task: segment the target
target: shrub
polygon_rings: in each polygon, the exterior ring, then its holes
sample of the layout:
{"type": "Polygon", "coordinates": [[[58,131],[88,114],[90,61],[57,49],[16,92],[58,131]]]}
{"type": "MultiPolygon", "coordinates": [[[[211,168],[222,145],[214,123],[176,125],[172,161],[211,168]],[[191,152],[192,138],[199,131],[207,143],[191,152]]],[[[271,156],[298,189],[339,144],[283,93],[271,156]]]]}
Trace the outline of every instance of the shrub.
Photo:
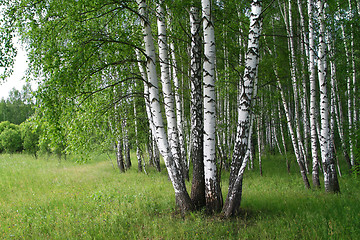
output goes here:
{"type": "Polygon", "coordinates": [[[22,150],[22,141],[20,132],[17,129],[7,128],[0,134],[0,140],[2,147],[5,151],[9,153],[13,153],[18,152],[22,150]]]}

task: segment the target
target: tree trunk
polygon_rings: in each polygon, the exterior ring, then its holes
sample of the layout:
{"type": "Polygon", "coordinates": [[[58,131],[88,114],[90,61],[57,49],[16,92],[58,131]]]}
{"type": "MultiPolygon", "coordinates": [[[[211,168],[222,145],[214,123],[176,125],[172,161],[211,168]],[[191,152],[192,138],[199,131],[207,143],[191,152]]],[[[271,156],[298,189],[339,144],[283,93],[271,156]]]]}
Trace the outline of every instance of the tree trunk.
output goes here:
{"type": "Polygon", "coordinates": [[[291,126],[291,121],[289,112],[285,98],[280,81],[278,77],[277,76],[278,87],[279,87],[283,105],[287,121],[287,123],[291,139],[294,150],[294,151],[298,165],[299,165],[301,175],[306,188],[310,189],[310,185],[306,174],[306,169],[301,159],[295,136],[292,125],[291,126]]]}
{"type": "Polygon", "coordinates": [[[300,96],[301,100],[300,103],[302,115],[303,127],[304,135],[303,133],[304,139],[304,144],[306,160],[306,165],[309,165],[310,161],[308,157],[309,157],[309,150],[308,148],[309,144],[310,128],[309,124],[308,105],[307,80],[307,76],[306,75],[309,71],[308,66],[306,63],[305,58],[308,59],[309,57],[309,44],[306,33],[305,24],[305,20],[303,14],[303,9],[302,4],[300,0],[297,1],[298,8],[300,15],[300,25],[301,29],[300,44],[300,48],[301,52],[300,57],[302,69],[302,89],[300,92],[300,96]]]}
{"type": "Polygon", "coordinates": [[[320,114],[321,120],[320,141],[320,145],[322,162],[324,174],[324,184],[326,192],[333,192],[335,193],[340,192],[339,184],[337,178],[336,167],[335,167],[332,141],[330,132],[329,123],[329,108],[327,92],[326,73],[326,57],[325,53],[326,49],[325,36],[325,29],[324,16],[325,14],[324,3],[322,0],[318,0],[318,6],[317,4],[319,17],[320,27],[319,37],[318,58],[318,76],[319,80],[320,100],[320,114]]]}
{"type": "Polygon", "coordinates": [[[201,44],[200,29],[201,25],[199,17],[199,9],[196,7],[190,7],[191,49],[190,51],[191,59],[190,79],[191,89],[191,103],[190,107],[191,119],[190,156],[193,166],[193,173],[191,194],[191,198],[196,208],[199,209],[206,205],[205,196],[204,162],[203,155],[203,111],[201,71],[201,44]]]}
{"type": "MultiPolygon", "coordinates": [[[[351,68],[350,62],[351,62],[349,50],[347,46],[345,31],[344,26],[345,25],[341,24],[342,37],[343,37],[345,53],[346,57],[346,62],[347,82],[347,104],[348,122],[349,142],[349,149],[350,161],[352,168],[354,165],[354,157],[353,150],[354,148],[352,135],[353,127],[352,106],[352,93],[351,89],[352,89],[349,69],[351,68]]],[[[340,2],[337,2],[339,10],[340,10],[339,3],[340,2]]]]}
{"type": "Polygon", "coordinates": [[[117,139],[117,143],[116,147],[117,151],[116,153],[117,159],[117,165],[121,173],[124,173],[125,171],[124,161],[122,149],[122,141],[119,137],[119,139],[117,139]]]}
{"type": "Polygon", "coordinates": [[[285,159],[286,160],[287,172],[290,174],[291,173],[290,168],[290,163],[287,157],[287,151],[285,139],[281,117],[281,113],[280,102],[278,104],[279,123],[280,132],[283,144],[285,159]]]}
{"type": "Polygon", "coordinates": [[[258,154],[259,166],[259,170],[260,176],[263,176],[262,168],[261,153],[262,152],[261,149],[261,140],[262,136],[261,131],[261,116],[259,116],[257,120],[257,128],[258,144],[258,154]]]}
{"type": "Polygon", "coordinates": [[[172,155],[177,167],[181,172],[183,174],[185,170],[184,162],[181,158],[180,154],[180,150],[178,132],[176,121],[174,101],[174,95],[171,86],[169,66],[169,60],[167,38],[165,19],[165,15],[164,10],[162,5],[164,1],[160,1],[157,5],[157,13],[158,39],[159,53],[161,76],[162,90],[164,98],[165,113],[167,122],[167,130],[170,147],[172,155]]]}
{"type": "Polygon", "coordinates": [[[298,97],[299,96],[297,83],[296,72],[296,64],[294,44],[293,34],[292,13],[291,0],[289,0],[288,3],[289,7],[288,8],[289,23],[287,25],[287,22],[285,18],[285,23],[289,37],[288,41],[288,45],[290,50],[290,72],[292,81],[294,101],[295,123],[296,136],[297,144],[299,151],[300,161],[302,161],[306,169],[307,174],[308,173],[308,169],[306,155],[304,146],[303,146],[301,134],[300,126],[299,105],[298,107],[299,102],[298,97]]]}
{"type": "MultiPolygon", "coordinates": [[[[134,118],[134,120],[135,136],[136,154],[138,165],[138,172],[142,172],[143,169],[142,166],[141,152],[139,144],[138,135],[137,111],[136,106],[136,98],[133,99],[134,118]]],[[[136,89],[136,81],[135,84],[134,88],[136,89]]]]}
{"type": "Polygon", "coordinates": [[[229,217],[234,215],[238,212],[241,202],[243,173],[247,163],[247,158],[245,158],[248,146],[249,129],[250,121],[250,109],[252,97],[254,81],[256,77],[259,59],[259,40],[261,29],[261,1],[257,0],[253,0],[251,6],[250,27],[249,31],[248,48],[246,56],[245,71],[244,70],[243,82],[240,82],[241,87],[239,94],[238,119],[237,131],[235,144],[231,168],[230,174],[228,195],[227,196],[223,210],[224,217],[229,217]]]}
{"type": "MultiPolygon", "coordinates": [[[[356,130],[357,118],[356,96],[356,86],[357,88],[356,81],[356,68],[354,52],[356,51],[354,47],[354,30],[353,23],[352,23],[354,20],[354,14],[352,10],[351,0],[348,0],[350,17],[350,31],[351,29],[350,36],[350,43],[351,51],[350,49],[351,54],[352,66],[352,101],[353,113],[352,111],[353,118],[353,122],[356,130]]],[[[356,145],[356,140],[354,144],[356,145]]]]}
{"type": "Polygon", "coordinates": [[[187,192],[183,176],[178,169],[171,153],[164,126],[159,99],[158,80],[156,70],[156,62],[155,49],[149,20],[147,16],[147,6],[145,0],[138,0],[139,11],[142,21],[141,21],[143,29],[144,39],[147,61],[146,60],[149,85],[149,99],[151,111],[153,118],[154,127],[157,144],[162,155],[167,169],[169,177],[175,191],[176,204],[179,206],[182,213],[183,213],[193,210],[193,205],[187,192]]]}
{"type": "Polygon", "coordinates": [[[204,165],[205,187],[205,191],[206,207],[208,212],[217,212],[221,210],[222,206],[222,196],[220,186],[218,183],[217,175],[216,154],[216,136],[215,132],[216,124],[216,107],[215,84],[215,39],[214,28],[211,16],[211,0],[202,0],[202,13],[203,21],[204,43],[204,56],[205,54],[203,65],[203,86],[204,108],[204,137],[203,141],[204,165]]]}
{"type": "Polygon", "coordinates": [[[146,72],[142,64],[141,63],[141,57],[139,52],[136,48],[135,52],[137,57],[138,65],[139,70],[144,83],[144,91],[145,103],[145,107],[150,129],[148,150],[149,154],[149,162],[151,166],[156,166],[157,171],[159,172],[161,171],[160,164],[160,160],[158,154],[158,150],[155,143],[156,141],[154,138],[155,133],[155,129],[153,121],[153,119],[150,107],[149,94],[149,84],[146,72]]]}
{"type": "Polygon", "coordinates": [[[313,0],[308,0],[308,5],[309,27],[309,63],[310,79],[309,77],[310,85],[310,131],[311,149],[312,161],[313,159],[312,166],[312,181],[315,188],[320,188],[319,173],[319,162],[317,144],[316,109],[316,76],[315,53],[314,31],[313,10],[313,0]]]}
{"type": "MultiPolygon", "coordinates": [[[[301,157],[299,148],[297,144],[299,142],[296,139],[291,121],[290,114],[283,90],[278,73],[276,61],[274,63],[274,68],[273,66],[275,76],[277,81],[278,89],[279,87],[282,103],[285,113],[288,129],[293,147],[297,163],[298,163],[300,170],[301,176],[302,176],[305,187],[309,189],[310,185],[306,174],[306,169],[303,162],[301,157]]],[[[274,45],[274,53],[277,58],[276,54],[276,45],[274,45]]],[[[274,44],[275,42],[275,35],[274,37],[274,44]]],[[[271,52],[270,48],[269,51],[271,52]]]]}
{"type": "Polygon", "coordinates": [[[172,67],[172,73],[175,90],[175,95],[176,117],[176,122],[178,135],[179,139],[180,161],[183,161],[182,165],[184,166],[183,171],[183,175],[188,182],[189,178],[189,167],[187,163],[187,159],[186,155],[184,139],[183,117],[182,104],[182,100],[180,96],[181,88],[179,84],[179,80],[177,74],[177,64],[175,56],[175,52],[173,43],[171,41],[170,46],[171,51],[172,67]]]}
{"type": "MultiPolygon", "coordinates": [[[[331,101],[332,117],[335,118],[339,136],[342,148],[343,154],[345,160],[348,165],[350,172],[352,167],[347,149],[345,138],[344,139],[343,118],[342,109],[339,95],[339,91],[337,88],[336,70],[336,66],[333,60],[330,60],[331,85],[331,101]]],[[[329,35],[327,35],[327,42],[328,52],[330,56],[330,59],[333,59],[334,57],[333,47],[332,46],[329,37],[329,35]]],[[[332,126],[332,135],[335,130],[334,126],[333,128],[332,126]]],[[[336,124],[334,123],[331,125],[333,126],[336,124]]],[[[337,161],[338,163],[338,158],[337,161]]],[[[339,175],[340,177],[340,172],[339,175]]]]}
{"type": "Polygon", "coordinates": [[[122,126],[123,140],[123,144],[125,160],[126,169],[130,169],[131,167],[130,150],[128,135],[127,124],[127,117],[124,115],[122,118],[122,126]]]}

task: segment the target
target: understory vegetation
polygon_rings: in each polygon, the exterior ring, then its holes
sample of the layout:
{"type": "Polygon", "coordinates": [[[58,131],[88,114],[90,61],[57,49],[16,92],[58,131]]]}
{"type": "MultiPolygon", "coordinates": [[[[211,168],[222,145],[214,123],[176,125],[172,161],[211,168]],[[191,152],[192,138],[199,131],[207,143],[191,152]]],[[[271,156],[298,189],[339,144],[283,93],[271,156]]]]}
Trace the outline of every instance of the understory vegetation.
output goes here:
{"type": "MultiPolygon", "coordinates": [[[[69,156],[66,161],[60,161],[53,155],[41,156],[37,159],[27,154],[0,154],[0,239],[213,239],[358,239],[360,235],[360,180],[354,176],[344,173],[340,179],[341,194],[327,194],[323,190],[305,189],[298,172],[297,165],[293,161],[291,174],[287,173],[285,159],[279,155],[268,155],[263,158],[263,177],[260,176],[257,168],[245,172],[241,210],[240,216],[225,220],[218,215],[209,216],[203,211],[190,213],[183,217],[175,207],[174,193],[165,168],[159,173],[151,167],[147,167],[147,174],[137,172],[137,168],[132,168],[122,175],[105,154],[93,155],[87,163],[79,164],[81,156],[69,156]]],[[[224,198],[228,183],[228,172],[222,172],[222,186],[224,198]]]]}

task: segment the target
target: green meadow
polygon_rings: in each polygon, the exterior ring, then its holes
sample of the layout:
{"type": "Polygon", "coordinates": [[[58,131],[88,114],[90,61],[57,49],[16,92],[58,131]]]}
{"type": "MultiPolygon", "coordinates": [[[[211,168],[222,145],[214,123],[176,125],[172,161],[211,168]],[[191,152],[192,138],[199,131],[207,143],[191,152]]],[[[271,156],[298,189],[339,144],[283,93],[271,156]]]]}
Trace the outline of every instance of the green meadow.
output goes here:
{"type": "MultiPolygon", "coordinates": [[[[0,239],[360,239],[360,180],[348,174],[339,179],[341,191],[338,195],[326,194],[323,189],[317,190],[306,190],[296,168],[292,169],[292,174],[287,174],[284,160],[279,156],[264,157],[263,164],[264,177],[259,176],[258,171],[247,171],[244,181],[241,212],[238,217],[225,220],[219,216],[207,216],[205,212],[195,212],[181,217],[175,206],[174,193],[164,167],[161,174],[147,166],[147,174],[137,172],[137,167],[133,166],[130,170],[123,174],[114,168],[105,155],[95,155],[87,164],[77,164],[75,156],[60,162],[53,156],[36,159],[28,155],[20,154],[1,154],[0,159],[0,239]]],[[[224,197],[226,196],[228,173],[222,172],[222,186],[224,197]]]]}

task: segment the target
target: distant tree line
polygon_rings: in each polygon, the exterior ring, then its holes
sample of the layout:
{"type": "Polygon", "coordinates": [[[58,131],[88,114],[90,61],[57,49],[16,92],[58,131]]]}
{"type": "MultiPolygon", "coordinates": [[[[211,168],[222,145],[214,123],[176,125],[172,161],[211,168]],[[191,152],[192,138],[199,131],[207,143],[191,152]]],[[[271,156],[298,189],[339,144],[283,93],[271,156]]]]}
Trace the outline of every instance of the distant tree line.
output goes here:
{"type": "Polygon", "coordinates": [[[11,123],[19,125],[31,116],[34,112],[33,106],[34,106],[31,87],[30,84],[26,84],[21,91],[14,88],[10,91],[8,99],[1,99],[0,104],[0,121],[8,121],[11,123]]]}

